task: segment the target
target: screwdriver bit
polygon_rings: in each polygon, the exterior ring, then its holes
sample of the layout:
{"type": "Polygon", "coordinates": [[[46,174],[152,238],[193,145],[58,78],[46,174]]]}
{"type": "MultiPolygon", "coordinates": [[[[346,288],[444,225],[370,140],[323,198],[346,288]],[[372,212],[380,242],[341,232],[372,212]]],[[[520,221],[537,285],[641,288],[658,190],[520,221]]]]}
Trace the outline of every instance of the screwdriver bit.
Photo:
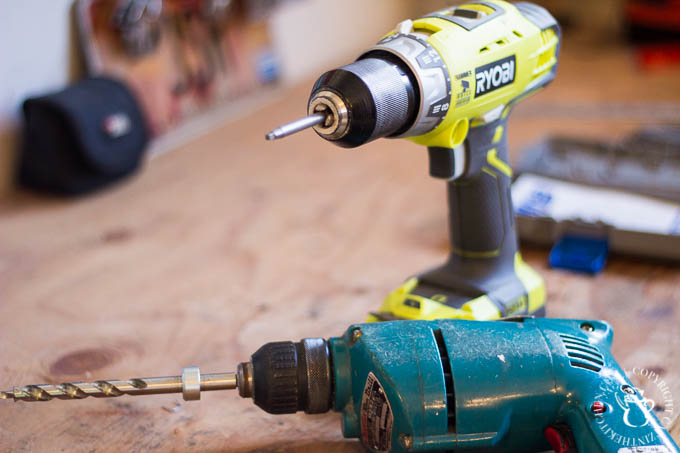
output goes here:
{"type": "Polygon", "coordinates": [[[317,113],[297,120],[278,127],[265,135],[265,139],[270,141],[280,139],[306,129],[320,124],[325,122],[328,115],[321,113],[317,113]]]}

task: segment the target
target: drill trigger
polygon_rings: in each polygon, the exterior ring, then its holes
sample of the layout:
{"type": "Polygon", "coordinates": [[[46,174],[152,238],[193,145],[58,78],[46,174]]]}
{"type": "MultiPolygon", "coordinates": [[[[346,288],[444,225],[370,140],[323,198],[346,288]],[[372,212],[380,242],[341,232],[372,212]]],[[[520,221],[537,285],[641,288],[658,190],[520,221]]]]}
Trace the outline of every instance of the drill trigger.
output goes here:
{"type": "Polygon", "coordinates": [[[545,436],[555,453],[577,453],[573,436],[569,427],[565,425],[556,425],[547,427],[544,431],[545,436]]]}

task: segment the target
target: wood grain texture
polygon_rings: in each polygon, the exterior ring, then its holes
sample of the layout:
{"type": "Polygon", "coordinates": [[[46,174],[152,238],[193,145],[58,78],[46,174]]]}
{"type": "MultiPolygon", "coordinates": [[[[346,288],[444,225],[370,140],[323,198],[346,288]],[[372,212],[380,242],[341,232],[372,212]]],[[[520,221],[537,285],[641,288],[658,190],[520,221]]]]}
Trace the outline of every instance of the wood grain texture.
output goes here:
{"type": "MultiPolygon", "coordinates": [[[[280,101],[150,162],[138,176],[106,192],[76,200],[53,199],[20,193],[0,206],[0,387],[31,383],[176,374],[186,365],[200,365],[204,372],[230,371],[265,341],[340,334],[349,323],[361,321],[404,277],[442,262],[448,252],[444,184],[427,177],[427,153],[406,141],[381,140],[359,150],[339,150],[308,131],[278,143],[264,143],[263,132],[279,123],[296,117],[303,111],[309,87],[301,85],[280,101]]],[[[357,441],[342,439],[338,414],[269,416],[232,392],[204,394],[201,402],[184,403],[176,396],[22,404],[0,403],[0,450],[16,452],[253,452],[360,452],[357,441]]],[[[624,367],[647,367],[657,371],[680,401],[680,267],[624,257],[613,257],[605,272],[592,278],[546,268],[547,250],[524,248],[525,257],[547,280],[550,316],[607,318],[616,330],[614,353],[624,367]]],[[[513,151],[547,133],[559,132],[615,139],[639,125],[639,121],[559,115],[559,106],[603,102],[680,101],[679,72],[637,73],[629,54],[619,49],[570,49],[567,45],[557,81],[550,88],[517,108],[510,120],[509,139],[513,151]]]]}

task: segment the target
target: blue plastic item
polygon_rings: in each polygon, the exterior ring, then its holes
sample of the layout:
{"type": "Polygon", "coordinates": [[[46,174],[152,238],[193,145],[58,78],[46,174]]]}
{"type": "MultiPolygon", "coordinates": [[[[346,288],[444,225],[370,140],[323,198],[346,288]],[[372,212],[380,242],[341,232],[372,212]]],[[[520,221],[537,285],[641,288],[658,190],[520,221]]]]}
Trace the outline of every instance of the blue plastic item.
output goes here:
{"type": "Polygon", "coordinates": [[[554,268],[558,268],[593,274],[599,273],[605,266],[608,253],[608,241],[603,239],[575,236],[563,236],[553,247],[549,256],[549,263],[554,268]]]}

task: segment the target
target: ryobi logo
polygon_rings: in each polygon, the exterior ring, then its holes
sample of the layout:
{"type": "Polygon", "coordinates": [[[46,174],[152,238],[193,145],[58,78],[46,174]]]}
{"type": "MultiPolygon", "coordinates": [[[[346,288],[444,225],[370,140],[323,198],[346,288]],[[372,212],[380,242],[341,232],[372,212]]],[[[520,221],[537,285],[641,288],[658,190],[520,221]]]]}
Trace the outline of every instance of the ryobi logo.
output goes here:
{"type": "Polygon", "coordinates": [[[515,78],[515,55],[511,56],[480,67],[476,68],[475,72],[476,78],[476,85],[475,98],[483,95],[514,82],[515,78]]]}

